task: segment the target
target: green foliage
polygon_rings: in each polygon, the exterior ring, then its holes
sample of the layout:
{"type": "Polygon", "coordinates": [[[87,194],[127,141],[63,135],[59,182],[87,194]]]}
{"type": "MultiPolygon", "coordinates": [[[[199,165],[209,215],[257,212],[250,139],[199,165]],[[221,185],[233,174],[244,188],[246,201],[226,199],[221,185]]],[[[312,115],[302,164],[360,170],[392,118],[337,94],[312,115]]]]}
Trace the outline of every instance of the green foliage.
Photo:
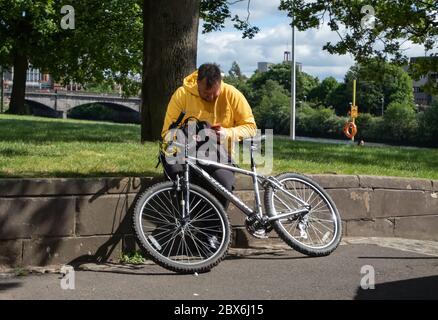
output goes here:
{"type": "Polygon", "coordinates": [[[125,264],[130,264],[139,265],[145,263],[146,260],[142,253],[143,252],[136,250],[138,251],[130,252],[132,253],[123,254],[120,259],[120,263],[125,264]]]}
{"type": "MultiPolygon", "coordinates": [[[[341,0],[337,1],[327,0],[281,0],[279,9],[287,11],[289,16],[294,15],[294,25],[301,31],[320,27],[323,23],[328,25],[333,32],[338,32],[341,36],[339,41],[335,43],[327,42],[323,49],[333,54],[342,54],[351,53],[359,63],[363,63],[373,57],[388,58],[398,62],[407,61],[402,48],[405,42],[400,39],[409,39],[412,43],[423,45],[433,55],[431,50],[436,47],[436,38],[438,34],[438,25],[436,21],[436,15],[438,4],[436,0],[388,1],[359,1],[341,0]],[[374,17],[374,25],[368,28],[363,26],[368,17],[363,11],[364,5],[371,5],[374,12],[367,11],[374,17]]],[[[424,75],[428,70],[422,69],[424,75]]]]}
{"type": "Polygon", "coordinates": [[[226,0],[217,0],[213,1],[209,0],[201,0],[200,5],[200,16],[203,22],[203,27],[202,32],[205,33],[222,30],[225,26],[225,23],[228,19],[232,21],[235,28],[242,31],[242,37],[252,39],[259,30],[259,28],[255,26],[251,26],[248,20],[249,16],[245,19],[242,20],[239,15],[232,16],[230,9],[230,3],[226,0]]]}
{"type": "Polygon", "coordinates": [[[296,121],[297,125],[297,133],[301,135],[309,136],[328,137],[339,137],[342,133],[342,129],[346,119],[336,116],[336,115],[333,109],[321,107],[317,108],[313,108],[308,104],[304,104],[299,108],[297,110],[297,117],[296,121]]]}
{"type": "Polygon", "coordinates": [[[438,101],[435,101],[432,106],[427,109],[423,112],[418,115],[418,134],[417,136],[419,140],[427,144],[432,145],[438,146],[438,101]]]}
{"type": "MultiPolygon", "coordinates": [[[[279,63],[281,64],[276,64],[270,67],[268,71],[264,72],[255,72],[252,76],[248,81],[249,84],[253,89],[255,91],[259,90],[268,80],[273,80],[280,84],[290,95],[291,85],[291,65],[286,63],[279,63]]],[[[296,74],[297,79],[296,82],[296,95],[298,100],[306,100],[310,93],[319,83],[318,78],[312,76],[304,72],[299,72],[299,70],[296,74]]],[[[253,102],[258,103],[258,100],[253,102]]]]}
{"type": "Polygon", "coordinates": [[[382,97],[384,110],[391,102],[396,102],[413,106],[413,102],[412,81],[409,75],[401,67],[379,60],[372,60],[365,64],[358,64],[350,68],[345,77],[345,82],[347,90],[347,101],[352,101],[353,87],[353,80],[357,79],[357,94],[356,103],[359,107],[360,112],[370,113],[376,115],[382,115],[382,97]]]}
{"type": "Polygon", "coordinates": [[[239,64],[235,61],[233,61],[232,65],[228,73],[230,78],[235,79],[239,81],[244,81],[248,78],[246,76],[242,74],[239,64]]]}
{"type": "Polygon", "coordinates": [[[141,73],[142,47],[142,39],[141,0],[96,0],[60,1],[46,0],[42,1],[30,0],[0,0],[0,15],[1,19],[0,30],[0,65],[7,67],[13,66],[17,52],[24,54],[31,65],[53,75],[56,81],[73,81],[81,83],[94,82],[99,83],[109,79],[121,84],[127,95],[137,94],[140,87],[139,81],[135,78],[135,74],[141,73]],[[65,5],[73,5],[75,12],[75,29],[61,29],[61,8],[65,5]],[[24,17],[23,11],[27,12],[24,17]]]}
{"type": "Polygon", "coordinates": [[[289,130],[290,112],[290,98],[288,95],[286,90],[277,82],[273,80],[267,80],[266,83],[256,92],[259,96],[259,103],[253,110],[257,122],[257,126],[262,129],[274,129],[274,133],[279,134],[288,134],[289,130]]]}
{"type": "Polygon", "coordinates": [[[330,105],[329,100],[328,98],[337,90],[340,85],[334,77],[326,77],[322,82],[312,89],[310,90],[309,95],[309,100],[319,101],[325,104],[326,105],[330,105]]]}
{"type": "Polygon", "coordinates": [[[415,134],[416,126],[417,126],[416,119],[415,111],[410,105],[397,102],[392,102],[388,107],[384,115],[385,125],[386,130],[388,139],[401,142],[408,141],[415,134]]]}
{"type": "Polygon", "coordinates": [[[21,267],[17,267],[14,269],[14,273],[16,277],[23,277],[29,275],[30,271],[25,268],[21,267]]]}

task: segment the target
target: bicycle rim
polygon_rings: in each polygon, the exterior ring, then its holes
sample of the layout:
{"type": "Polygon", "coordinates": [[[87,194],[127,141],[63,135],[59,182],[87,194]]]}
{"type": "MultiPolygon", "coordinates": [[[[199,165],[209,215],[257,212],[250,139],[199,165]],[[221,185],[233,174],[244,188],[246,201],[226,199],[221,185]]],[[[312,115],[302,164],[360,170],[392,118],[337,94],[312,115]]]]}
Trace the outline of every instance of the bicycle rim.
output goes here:
{"type": "Polygon", "coordinates": [[[163,261],[183,266],[194,266],[208,263],[220,256],[222,249],[226,244],[225,229],[225,221],[216,206],[202,194],[192,189],[190,191],[190,219],[186,222],[182,218],[181,192],[177,192],[172,186],[154,192],[145,200],[141,208],[141,215],[137,215],[143,241],[147,246],[147,250],[151,251],[163,261]]]}
{"type": "MultiPolygon", "coordinates": [[[[339,217],[335,209],[324,192],[306,180],[295,177],[290,177],[280,180],[284,188],[300,200],[310,205],[310,211],[306,214],[300,215],[277,220],[276,223],[279,228],[301,246],[315,250],[321,250],[332,246],[335,241],[337,241],[340,230],[339,225],[339,217]]],[[[273,191],[271,199],[271,206],[274,216],[298,210],[305,208],[299,201],[281,190],[278,189],[273,191]]]]}

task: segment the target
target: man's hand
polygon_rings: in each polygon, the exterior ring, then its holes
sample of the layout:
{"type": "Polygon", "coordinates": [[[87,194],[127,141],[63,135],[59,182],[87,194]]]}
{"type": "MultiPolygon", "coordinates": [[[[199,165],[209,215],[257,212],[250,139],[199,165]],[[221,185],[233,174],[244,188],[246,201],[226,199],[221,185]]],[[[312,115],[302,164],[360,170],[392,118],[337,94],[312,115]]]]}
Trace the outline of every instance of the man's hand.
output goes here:
{"type": "Polygon", "coordinates": [[[211,126],[211,129],[215,131],[217,136],[218,141],[222,141],[226,138],[227,134],[227,133],[226,129],[221,126],[221,124],[215,124],[211,126]]]}

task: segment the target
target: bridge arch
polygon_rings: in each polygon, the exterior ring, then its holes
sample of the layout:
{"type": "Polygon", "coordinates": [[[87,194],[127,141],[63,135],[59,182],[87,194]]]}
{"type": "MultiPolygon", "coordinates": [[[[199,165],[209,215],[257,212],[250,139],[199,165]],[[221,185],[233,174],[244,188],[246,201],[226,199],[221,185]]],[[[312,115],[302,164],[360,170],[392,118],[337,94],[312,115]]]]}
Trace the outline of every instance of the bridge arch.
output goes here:
{"type": "Polygon", "coordinates": [[[43,103],[29,99],[25,99],[25,103],[28,105],[30,113],[35,116],[54,118],[62,118],[62,113],[63,112],[54,110],[53,108],[43,103]]]}
{"type": "Polygon", "coordinates": [[[85,120],[108,121],[123,123],[140,123],[140,113],[133,109],[124,105],[110,102],[93,102],[91,103],[84,103],[73,107],[68,109],[66,113],[67,118],[80,119],[85,120]]]}

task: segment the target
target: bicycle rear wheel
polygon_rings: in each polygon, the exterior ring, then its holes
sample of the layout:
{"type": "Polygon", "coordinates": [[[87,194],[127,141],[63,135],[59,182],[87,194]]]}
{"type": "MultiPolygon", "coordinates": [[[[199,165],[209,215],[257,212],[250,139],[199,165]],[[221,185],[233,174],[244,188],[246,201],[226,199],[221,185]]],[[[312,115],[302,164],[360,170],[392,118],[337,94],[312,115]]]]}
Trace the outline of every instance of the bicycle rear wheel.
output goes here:
{"type": "Polygon", "coordinates": [[[196,185],[190,185],[190,214],[188,219],[182,219],[182,192],[176,190],[173,182],[165,182],[154,185],[139,198],[134,211],[134,230],[142,246],[156,263],[170,270],[183,273],[208,271],[222,260],[226,254],[230,241],[230,231],[229,222],[225,212],[218,200],[209,193],[196,185]]]}
{"type": "Polygon", "coordinates": [[[322,256],[327,255],[334,251],[341,241],[342,229],[341,219],[337,209],[333,201],[327,193],[315,182],[309,178],[301,175],[290,173],[285,173],[276,177],[283,187],[288,193],[270,186],[265,189],[265,206],[268,216],[272,217],[296,211],[302,210],[303,214],[297,214],[283,217],[272,222],[273,227],[280,237],[290,246],[294,249],[304,254],[311,256],[322,256]],[[309,207],[303,206],[302,201],[310,206],[309,207]]]}

